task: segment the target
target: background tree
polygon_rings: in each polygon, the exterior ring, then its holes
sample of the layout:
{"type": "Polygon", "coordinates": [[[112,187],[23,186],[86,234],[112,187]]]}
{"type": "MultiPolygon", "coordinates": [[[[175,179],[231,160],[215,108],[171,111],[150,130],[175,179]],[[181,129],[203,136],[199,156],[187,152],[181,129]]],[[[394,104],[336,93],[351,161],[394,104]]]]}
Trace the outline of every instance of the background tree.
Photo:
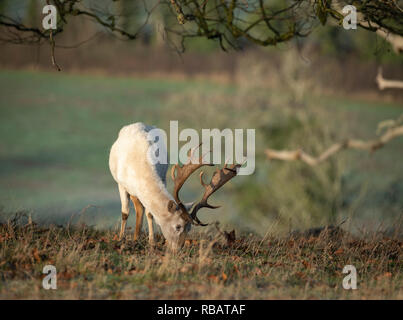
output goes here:
{"type": "MultiPolygon", "coordinates": [[[[251,1],[243,0],[191,0],[132,1],[120,0],[85,1],[73,0],[49,0],[57,7],[60,20],[56,34],[62,32],[73,16],[84,16],[113,33],[129,39],[136,39],[139,33],[147,23],[152,11],[166,7],[177,19],[177,23],[164,26],[168,32],[176,35],[181,39],[192,37],[202,37],[218,41],[223,49],[230,47],[239,47],[241,38],[263,46],[275,45],[289,40],[295,37],[305,37],[317,26],[331,23],[342,24],[344,16],[341,10],[345,5],[352,4],[357,8],[359,27],[386,37],[390,34],[403,36],[403,13],[401,0],[386,0],[382,1],[374,0],[300,0],[288,1],[256,0],[251,1]],[[146,16],[136,30],[131,30],[134,17],[142,13],[146,16]]],[[[40,41],[48,38],[49,32],[21,19],[9,10],[0,14],[0,25],[3,33],[8,33],[8,40],[31,41],[40,41]],[[31,37],[21,37],[20,33],[30,33],[31,37]]]]}

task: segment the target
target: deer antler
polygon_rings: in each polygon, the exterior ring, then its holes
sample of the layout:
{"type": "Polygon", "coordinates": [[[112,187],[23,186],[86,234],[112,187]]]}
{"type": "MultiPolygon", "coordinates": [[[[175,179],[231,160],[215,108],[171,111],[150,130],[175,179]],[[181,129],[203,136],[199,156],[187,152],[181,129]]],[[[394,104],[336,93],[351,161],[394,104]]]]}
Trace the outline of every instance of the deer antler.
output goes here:
{"type": "Polygon", "coordinates": [[[237,171],[241,166],[241,164],[234,164],[229,167],[225,164],[224,168],[216,170],[213,175],[209,184],[203,183],[203,176],[204,172],[202,170],[200,173],[200,181],[205,190],[202,200],[194,207],[190,216],[195,221],[200,225],[206,226],[206,224],[201,223],[197,216],[197,212],[202,208],[207,207],[205,208],[215,209],[221,206],[213,206],[207,203],[209,197],[216,191],[220,188],[227,182],[237,175],[237,171]]]}
{"type": "Polygon", "coordinates": [[[187,163],[181,166],[178,164],[174,165],[171,170],[171,177],[174,182],[174,198],[178,205],[183,203],[179,198],[179,192],[181,188],[185,182],[192,174],[194,172],[201,167],[205,165],[212,166],[212,164],[207,163],[203,163],[203,155],[199,157],[198,163],[192,163],[192,158],[195,150],[200,147],[201,143],[198,147],[190,151],[188,155],[188,159],[187,163]],[[174,175],[176,170],[176,176],[174,175]]]}

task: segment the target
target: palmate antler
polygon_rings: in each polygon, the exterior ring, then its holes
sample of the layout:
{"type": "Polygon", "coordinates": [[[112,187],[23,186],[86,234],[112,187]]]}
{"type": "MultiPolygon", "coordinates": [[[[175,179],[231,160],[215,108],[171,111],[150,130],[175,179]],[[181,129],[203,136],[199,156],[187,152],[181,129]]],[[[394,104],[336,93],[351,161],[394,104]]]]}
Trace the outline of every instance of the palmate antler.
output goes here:
{"type": "MultiPolygon", "coordinates": [[[[179,192],[181,188],[185,182],[192,174],[194,172],[201,167],[206,165],[211,166],[213,165],[208,163],[203,163],[203,156],[200,156],[197,163],[192,163],[192,159],[195,149],[189,152],[188,159],[187,163],[181,166],[178,164],[174,165],[171,170],[171,177],[174,183],[174,198],[178,205],[182,205],[182,201],[179,198],[179,192]],[[176,176],[174,175],[176,171],[176,176]]],[[[198,148],[201,146],[199,144],[198,148]]]]}
{"type": "Polygon", "coordinates": [[[196,205],[193,209],[190,215],[192,219],[200,225],[205,226],[206,224],[201,223],[197,216],[197,212],[202,208],[206,208],[215,209],[221,206],[213,206],[208,203],[208,198],[216,191],[220,188],[226,183],[230,180],[237,175],[237,171],[241,166],[241,164],[234,164],[229,167],[228,168],[227,164],[221,169],[217,168],[213,175],[209,184],[203,183],[203,176],[204,172],[201,170],[199,177],[200,177],[200,181],[205,190],[202,200],[198,203],[196,205]]]}
{"type": "MultiPolygon", "coordinates": [[[[227,168],[227,164],[221,169],[217,169],[214,173],[209,184],[205,184],[202,177],[204,172],[200,172],[200,181],[205,190],[202,200],[196,204],[189,216],[196,225],[205,226],[208,224],[204,224],[197,218],[197,213],[200,209],[206,207],[206,208],[215,209],[220,207],[209,205],[207,201],[210,196],[227,182],[237,175],[237,170],[242,166],[239,164],[234,164],[227,168]]],[[[171,170],[171,177],[174,183],[174,190],[173,195],[178,206],[185,207],[179,197],[179,192],[185,182],[196,170],[205,165],[210,166],[214,164],[207,163],[203,163],[203,156],[199,157],[198,162],[193,164],[192,159],[195,149],[189,153],[188,160],[184,165],[175,164],[171,170]]]]}

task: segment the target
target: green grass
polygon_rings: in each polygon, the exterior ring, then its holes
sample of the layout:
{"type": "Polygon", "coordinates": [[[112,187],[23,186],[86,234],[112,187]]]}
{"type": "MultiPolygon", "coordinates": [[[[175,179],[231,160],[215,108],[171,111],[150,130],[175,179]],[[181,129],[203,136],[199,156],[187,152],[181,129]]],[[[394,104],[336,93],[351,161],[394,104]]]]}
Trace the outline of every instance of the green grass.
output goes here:
{"type": "MultiPolygon", "coordinates": [[[[103,208],[115,208],[119,213],[117,191],[109,172],[108,163],[109,149],[123,125],[139,121],[166,127],[170,124],[159,116],[159,111],[163,106],[166,95],[170,93],[181,92],[195,88],[212,91],[213,86],[206,83],[193,83],[163,80],[150,80],[123,78],[109,78],[98,76],[61,75],[53,73],[39,73],[18,71],[1,71],[0,76],[0,85],[2,92],[0,99],[0,133],[1,189],[0,204],[10,211],[24,209],[30,210],[40,215],[66,217],[89,204],[93,204],[103,208]]],[[[112,220],[116,222],[119,218],[117,214],[112,220]]]]}
{"type": "MultiPolygon", "coordinates": [[[[236,101],[238,87],[199,81],[184,81],[164,79],[148,79],[21,71],[11,71],[1,70],[0,76],[0,204],[6,213],[28,209],[38,221],[66,222],[71,216],[89,205],[95,206],[85,210],[86,222],[99,227],[116,225],[120,218],[119,200],[116,186],[109,172],[108,163],[109,149],[123,125],[139,121],[169,129],[169,120],[179,120],[180,128],[191,126],[198,130],[207,127],[257,127],[255,120],[246,121],[248,113],[248,100],[243,112],[232,106],[236,101]],[[194,94],[200,95],[194,100],[194,94]]],[[[365,139],[374,137],[376,124],[383,119],[396,118],[403,110],[398,104],[367,102],[346,98],[322,96],[310,98],[311,103],[320,105],[327,113],[329,125],[341,118],[340,135],[333,138],[356,136],[365,139]]],[[[352,151],[346,177],[353,171],[352,181],[357,181],[357,188],[366,185],[369,193],[367,200],[368,208],[377,207],[371,200],[383,201],[384,193],[394,182],[403,180],[401,165],[403,151],[401,139],[393,142],[381,151],[372,156],[352,151]]],[[[271,141],[270,136],[267,141],[257,139],[257,175],[263,174],[268,164],[261,154],[271,141]]],[[[286,93],[265,91],[258,93],[269,102],[286,97],[286,93]]],[[[187,195],[197,196],[200,190],[192,183],[187,195]]],[[[258,121],[271,118],[270,112],[262,111],[258,121]]],[[[220,215],[224,220],[234,208],[229,209],[228,202],[224,212],[220,215]]],[[[398,185],[398,197],[402,194],[403,186],[398,185]]],[[[222,191],[228,195],[231,186],[222,191]]]]}

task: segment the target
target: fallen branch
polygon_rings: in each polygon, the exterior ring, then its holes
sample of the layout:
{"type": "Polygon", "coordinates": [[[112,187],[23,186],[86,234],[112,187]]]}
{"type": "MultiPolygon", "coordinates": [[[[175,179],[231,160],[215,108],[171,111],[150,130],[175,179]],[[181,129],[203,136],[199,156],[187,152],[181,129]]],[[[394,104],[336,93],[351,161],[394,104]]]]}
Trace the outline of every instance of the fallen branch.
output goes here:
{"type": "Polygon", "coordinates": [[[377,73],[376,81],[380,90],[389,89],[387,88],[399,89],[403,89],[403,81],[397,80],[388,80],[383,78],[382,70],[381,66],[378,70],[378,75],[377,73]]]}
{"type": "Polygon", "coordinates": [[[382,147],[390,141],[399,136],[403,136],[403,125],[401,125],[387,130],[379,139],[368,141],[349,139],[343,142],[334,144],[320,155],[318,157],[314,157],[306,153],[302,150],[293,150],[295,151],[266,149],[265,154],[269,160],[276,159],[276,160],[291,161],[300,160],[311,166],[315,166],[331,157],[331,156],[344,149],[353,149],[366,150],[370,152],[374,152],[382,147]]]}

